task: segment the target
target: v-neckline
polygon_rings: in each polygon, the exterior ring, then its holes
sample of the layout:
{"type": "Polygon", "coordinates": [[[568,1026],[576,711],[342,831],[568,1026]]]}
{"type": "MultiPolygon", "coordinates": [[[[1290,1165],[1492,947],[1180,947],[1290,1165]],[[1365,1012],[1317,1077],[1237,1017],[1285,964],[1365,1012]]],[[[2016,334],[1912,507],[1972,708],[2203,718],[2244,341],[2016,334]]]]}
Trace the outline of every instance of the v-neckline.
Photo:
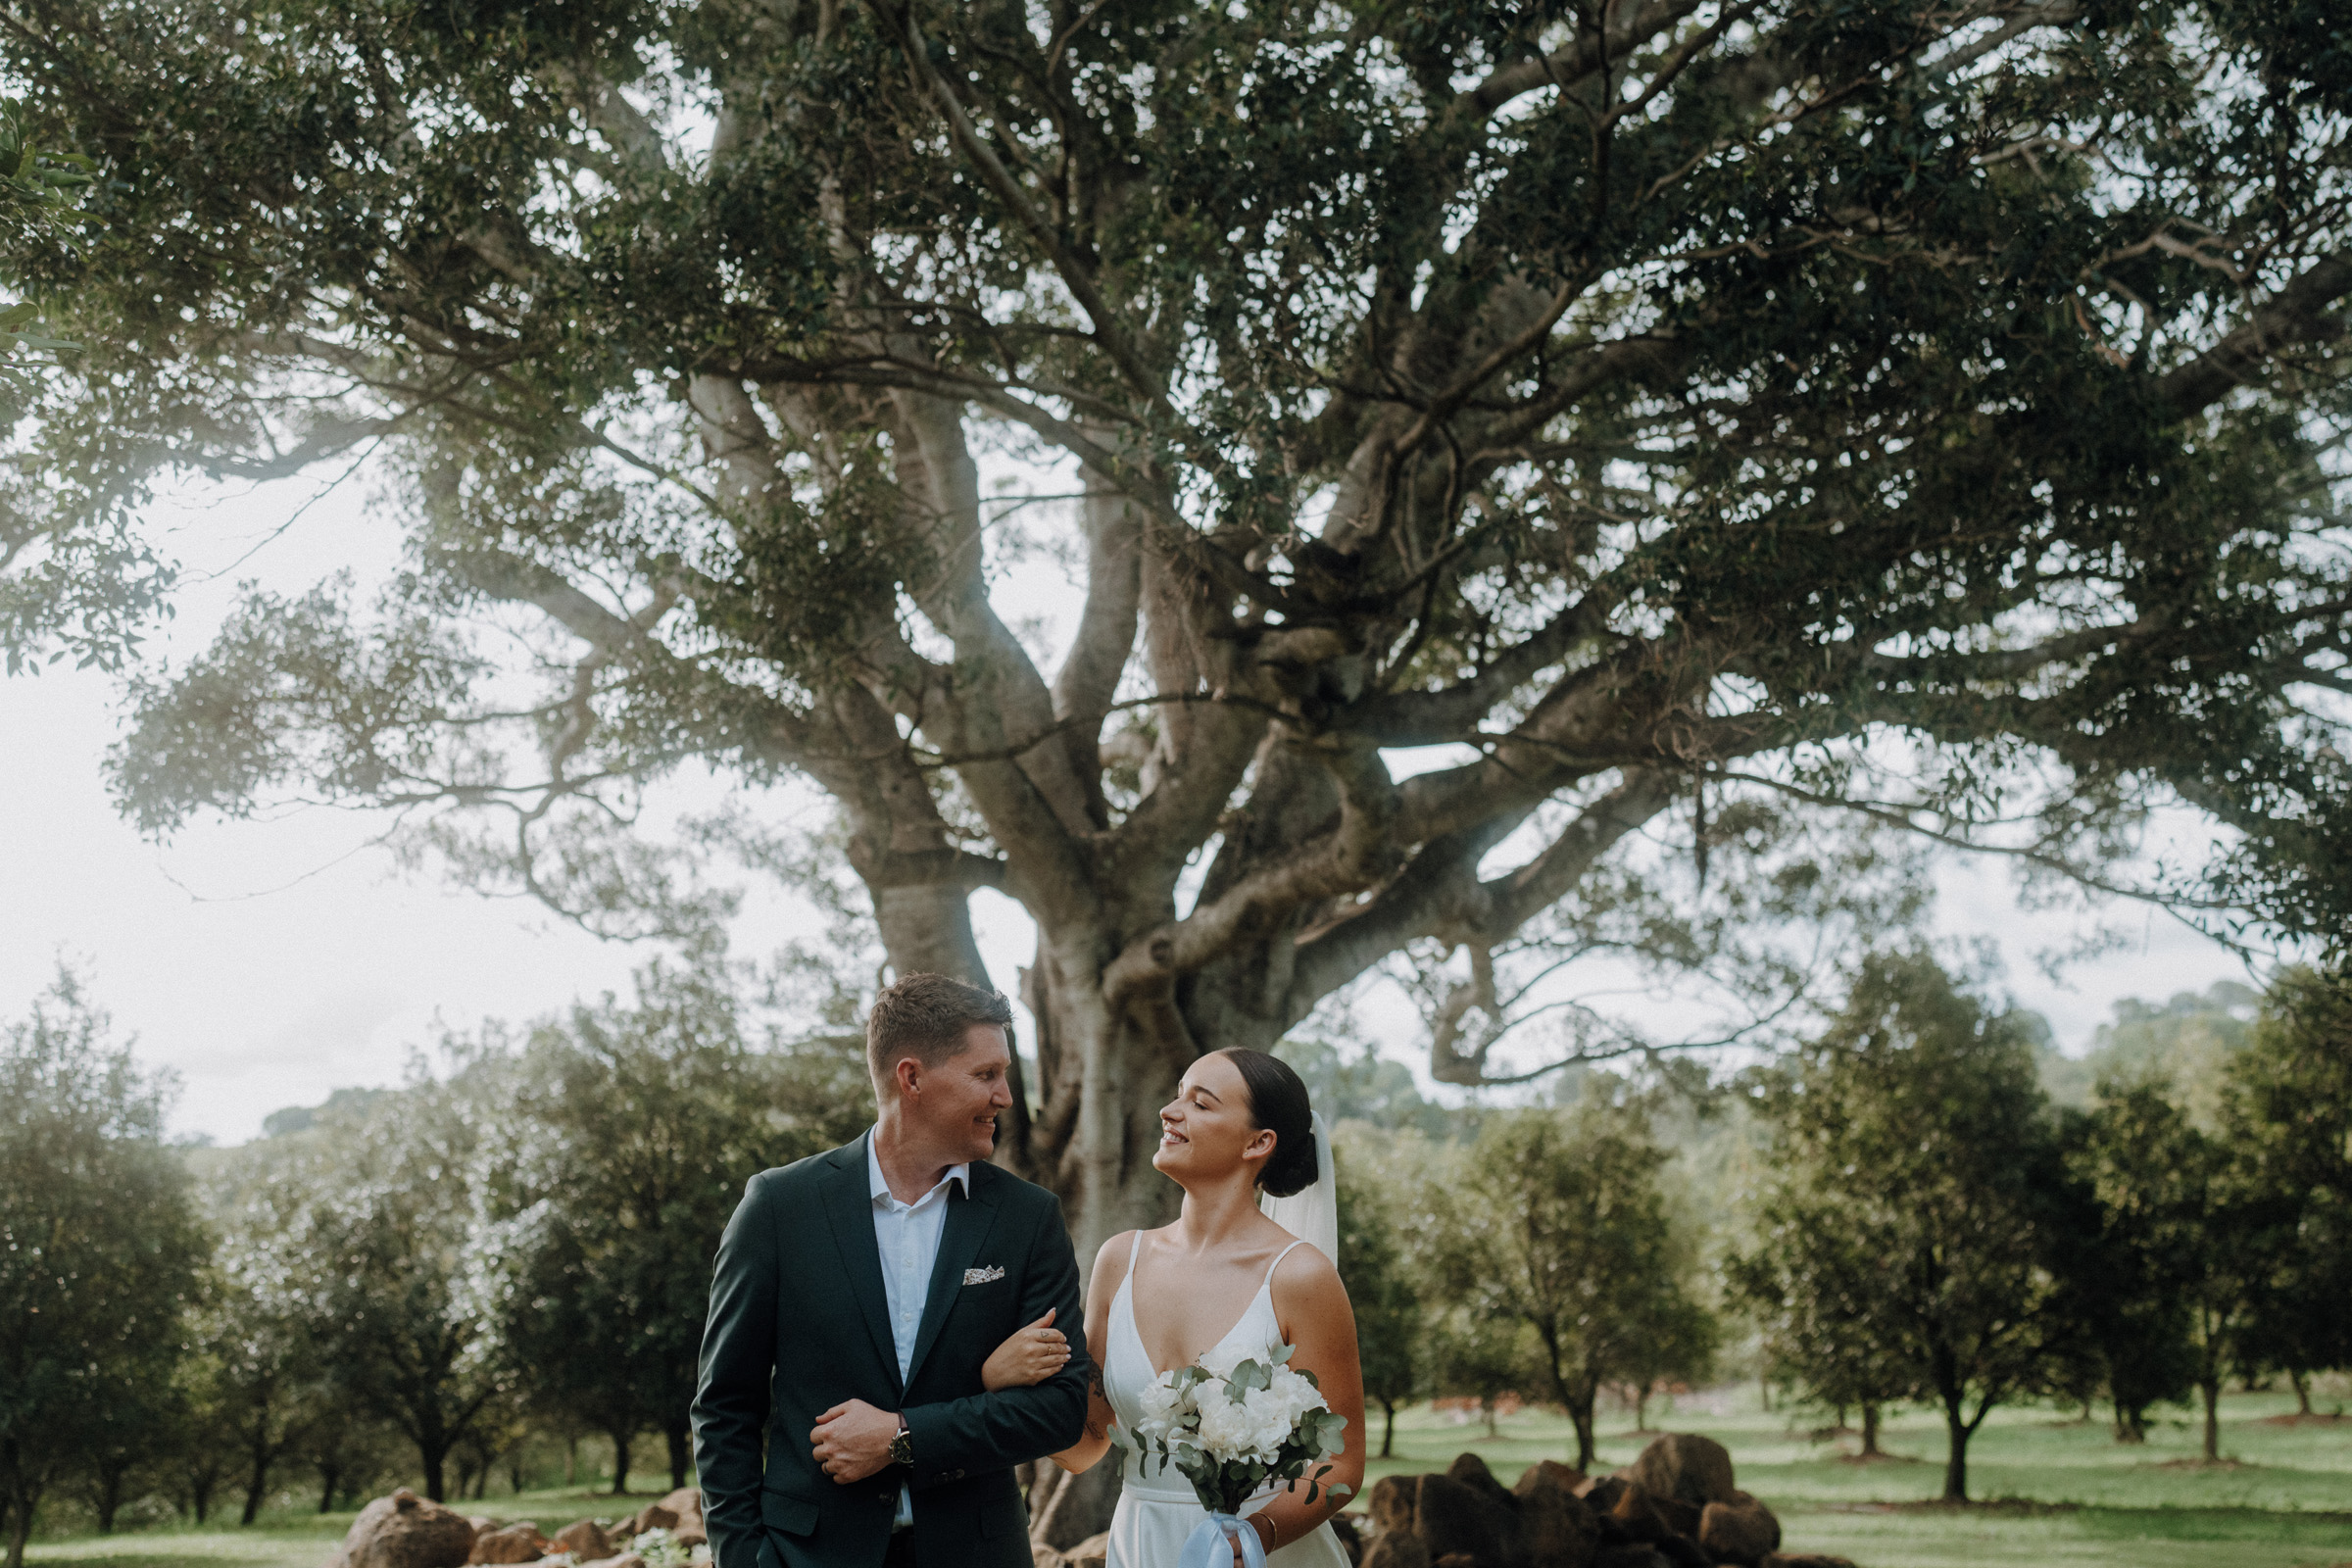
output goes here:
{"type": "MultiPolygon", "coordinates": [[[[1197,1365],[1240,1331],[1254,1311],[1259,1298],[1270,1293],[1272,1276],[1282,1259],[1298,1243],[1294,1242],[1277,1255],[1258,1288],[1227,1330],[1197,1355],[1180,1365],[1197,1365]]],[[[1132,1337],[1155,1380],[1180,1368],[1159,1369],[1150,1348],[1143,1341],[1134,1303],[1136,1278],[1140,1270],[1140,1235],[1138,1245],[1122,1287],[1128,1305],[1127,1313],[1132,1337]]]]}

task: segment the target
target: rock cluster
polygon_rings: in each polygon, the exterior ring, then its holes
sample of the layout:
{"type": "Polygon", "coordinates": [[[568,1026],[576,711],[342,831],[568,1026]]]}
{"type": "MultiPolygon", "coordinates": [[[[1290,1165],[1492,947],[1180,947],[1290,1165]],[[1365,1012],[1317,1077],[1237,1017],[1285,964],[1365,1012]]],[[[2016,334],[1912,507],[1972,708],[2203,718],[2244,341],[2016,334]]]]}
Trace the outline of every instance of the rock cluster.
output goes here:
{"type": "Polygon", "coordinates": [[[404,1488],[364,1507],[327,1568],[465,1568],[468,1565],[514,1565],[565,1553],[582,1568],[646,1568],[643,1558],[625,1548],[640,1534],[657,1529],[668,1531],[678,1544],[692,1551],[707,1544],[699,1489],[682,1488],[607,1528],[594,1519],[580,1519],[548,1538],[535,1523],[470,1519],[404,1488]]]}
{"type": "Polygon", "coordinates": [[[1592,1479],[1566,1465],[1541,1460],[1507,1490],[1476,1454],[1464,1453],[1443,1474],[1386,1477],[1371,1489],[1369,1503],[1375,1530],[1360,1568],[1849,1568],[1840,1558],[1782,1554],[1779,1522],[1767,1507],[1736,1487],[1730,1453],[1709,1438],[1675,1434],[1654,1441],[1624,1472],[1592,1479]]]}

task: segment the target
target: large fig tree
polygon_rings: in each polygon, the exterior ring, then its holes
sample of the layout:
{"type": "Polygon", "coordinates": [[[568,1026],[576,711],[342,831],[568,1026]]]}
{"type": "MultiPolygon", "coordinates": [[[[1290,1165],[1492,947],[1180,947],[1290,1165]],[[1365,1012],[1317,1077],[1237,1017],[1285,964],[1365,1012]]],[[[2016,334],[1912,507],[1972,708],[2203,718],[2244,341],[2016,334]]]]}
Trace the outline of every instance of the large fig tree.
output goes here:
{"type": "MultiPolygon", "coordinates": [[[[1709,967],[1750,928],[1825,911],[1850,878],[1788,848],[1808,823],[1886,822],[2093,876],[2153,808],[2186,802],[2223,829],[2211,859],[2154,866],[2133,889],[2309,928],[2341,911],[2344,776],[2326,701],[2344,686],[2352,570],[2333,521],[2352,63],[2328,0],[1590,0],[1586,3],[999,0],[12,0],[0,27],[30,114],[99,161],[87,249],[34,260],[58,328],[89,347],[42,420],[48,539],[128,514],[161,467],[254,479],[374,466],[373,527],[404,530],[408,568],[379,603],[337,589],[254,599],[206,655],[147,680],[117,768],[125,808],[150,829],[292,794],[415,808],[463,869],[615,930],[698,915],[626,825],[645,780],[696,760],[740,782],[737,837],[761,844],[787,780],[813,781],[890,966],[978,973],[968,901],[998,888],[1035,916],[1036,1114],[1010,1127],[1002,1157],[1064,1192],[1083,1244],[1156,1210],[1152,1110],[1196,1051],[1271,1040],[1382,964],[1419,976],[1439,1077],[1472,1083],[1530,1061],[1494,1044],[1563,958],[1612,951],[1709,967]],[[1069,564],[1084,600],[1046,651],[996,597],[1014,542],[1069,564]],[[1395,752],[1444,745],[1447,763],[1405,776],[1395,752]]],[[[1615,1026],[1564,1007],[1563,1047],[1619,1048],[1615,1026]]]]}

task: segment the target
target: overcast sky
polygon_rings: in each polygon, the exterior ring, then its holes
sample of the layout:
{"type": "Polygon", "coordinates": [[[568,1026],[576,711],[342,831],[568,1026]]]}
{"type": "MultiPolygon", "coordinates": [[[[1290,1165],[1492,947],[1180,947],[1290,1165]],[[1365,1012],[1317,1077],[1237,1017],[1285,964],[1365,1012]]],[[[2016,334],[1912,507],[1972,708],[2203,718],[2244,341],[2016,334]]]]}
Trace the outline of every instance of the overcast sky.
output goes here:
{"type": "MultiPolygon", "coordinates": [[[[489,1016],[524,1020],[626,984],[647,950],[600,942],[519,901],[497,901],[398,872],[373,841],[386,824],[371,814],[307,808],[268,820],[194,823],[166,846],[144,841],[112,810],[100,766],[118,727],[118,694],[110,678],[58,666],[36,677],[0,681],[0,1019],[18,1018],[64,959],[75,963],[147,1061],[174,1068],[183,1081],[174,1129],[233,1144],[254,1136],[270,1110],[320,1101],[334,1087],[397,1082],[411,1054],[489,1016]]],[[[157,508],[193,581],[157,652],[179,658],[203,645],[242,578],[295,592],[345,566],[366,583],[394,565],[394,529],[371,518],[364,477],[319,496],[318,485],[291,481],[256,490],[190,491],[157,508]]],[[[2035,951],[2063,945],[2081,915],[2021,910],[2002,867],[1953,867],[1942,876],[1938,922],[1945,935],[1990,939],[2004,955],[2008,992],[2050,1017],[2063,1048],[2080,1052],[2121,997],[2158,998],[2247,974],[2233,956],[2155,910],[2114,914],[2132,935],[2127,949],[2074,966],[2054,985],[2033,963],[2035,951]]],[[[1026,918],[1006,899],[983,893],[975,908],[984,952],[999,985],[1008,990],[1031,946],[1026,918]]],[[[752,902],[735,936],[739,953],[766,954],[811,917],[778,898],[752,902]]],[[[1074,601],[1043,560],[1009,587],[1008,619],[1031,613],[1052,624],[1074,601]]],[[[706,808],[725,796],[723,780],[682,778],[657,799],[666,809],[706,808]]],[[[1400,1023],[1388,1048],[1407,1060],[1426,1042],[1400,1023]]],[[[770,796],[758,802],[762,813],[816,808],[770,796]]]]}

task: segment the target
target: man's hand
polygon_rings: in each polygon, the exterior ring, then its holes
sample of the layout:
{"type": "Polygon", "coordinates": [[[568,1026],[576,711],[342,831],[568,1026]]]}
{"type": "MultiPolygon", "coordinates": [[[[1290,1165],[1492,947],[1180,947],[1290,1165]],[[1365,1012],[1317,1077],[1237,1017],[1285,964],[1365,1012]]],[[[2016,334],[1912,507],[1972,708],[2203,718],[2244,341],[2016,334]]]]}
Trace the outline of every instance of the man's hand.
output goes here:
{"type": "Polygon", "coordinates": [[[879,1473],[889,1465],[889,1447],[900,1427],[896,1412],[885,1412],[859,1399],[837,1404],[821,1414],[810,1436],[813,1455],[822,1470],[838,1484],[852,1484],[879,1473]]]}

